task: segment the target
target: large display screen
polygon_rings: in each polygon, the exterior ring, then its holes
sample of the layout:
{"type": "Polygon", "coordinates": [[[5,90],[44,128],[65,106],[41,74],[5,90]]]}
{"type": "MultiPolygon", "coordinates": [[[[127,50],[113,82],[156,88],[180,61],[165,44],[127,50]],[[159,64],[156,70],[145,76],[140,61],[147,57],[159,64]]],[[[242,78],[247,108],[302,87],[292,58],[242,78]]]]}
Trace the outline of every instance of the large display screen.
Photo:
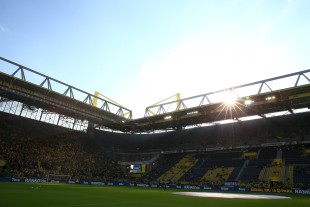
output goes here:
{"type": "Polygon", "coordinates": [[[135,165],[130,165],[130,173],[145,173],[146,165],[144,164],[140,165],[142,164],[133,164],[135,165]]]}

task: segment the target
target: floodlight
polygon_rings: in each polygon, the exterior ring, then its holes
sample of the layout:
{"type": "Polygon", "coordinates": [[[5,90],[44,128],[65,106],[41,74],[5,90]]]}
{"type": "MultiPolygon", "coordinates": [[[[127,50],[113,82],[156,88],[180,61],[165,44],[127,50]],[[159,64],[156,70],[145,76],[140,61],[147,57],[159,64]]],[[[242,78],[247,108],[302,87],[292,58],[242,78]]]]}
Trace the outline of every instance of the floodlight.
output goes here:
{"type": "Polygon", "coordinates": [[[244,103],[245,105],[249,105],[253,103],[255,101],[251,100],[245,100],[244,103]]]}

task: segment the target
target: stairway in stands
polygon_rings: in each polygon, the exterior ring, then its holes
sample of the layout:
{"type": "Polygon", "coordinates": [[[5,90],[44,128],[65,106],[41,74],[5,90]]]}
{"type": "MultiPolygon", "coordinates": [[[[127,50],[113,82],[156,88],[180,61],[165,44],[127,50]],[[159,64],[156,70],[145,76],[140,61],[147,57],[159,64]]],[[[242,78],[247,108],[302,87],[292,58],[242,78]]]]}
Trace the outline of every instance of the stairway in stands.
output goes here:
{"type": "Polygon", "coordinates": [[[188,154],[185,156],[177,163],[171,168],[167,171],[161,176],[159,177],[157,181],[161,183],[177,183],[181,177],[195,165],[198,160],[195,157],[194,159],[194,154],[188,154]]]}

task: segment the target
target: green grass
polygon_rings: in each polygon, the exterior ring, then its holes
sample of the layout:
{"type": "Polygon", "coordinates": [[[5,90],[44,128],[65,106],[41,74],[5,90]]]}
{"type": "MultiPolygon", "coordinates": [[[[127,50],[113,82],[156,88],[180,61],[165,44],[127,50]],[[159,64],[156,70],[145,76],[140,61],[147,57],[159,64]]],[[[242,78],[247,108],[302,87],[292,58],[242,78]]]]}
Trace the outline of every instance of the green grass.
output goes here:
{"type": "Polygon", "coordinates": [[[172,194],[173,190],[162,191],[161,189],[150,189],[130,187],[91,186],[78,185],[56,184],[20,183],[0,183],[0,206],[3,207],[102,207],[106,207],[110,206],[115,207],[179,207],[223,207],[227,206],[234,207],[269,207],[267,206],[276,207],[310,207],[310,195],[306,196],[289,194],[292,199],[286,200],[250,200],[235,199],[213,198],[204,198],[174,195],[172,194]]]}

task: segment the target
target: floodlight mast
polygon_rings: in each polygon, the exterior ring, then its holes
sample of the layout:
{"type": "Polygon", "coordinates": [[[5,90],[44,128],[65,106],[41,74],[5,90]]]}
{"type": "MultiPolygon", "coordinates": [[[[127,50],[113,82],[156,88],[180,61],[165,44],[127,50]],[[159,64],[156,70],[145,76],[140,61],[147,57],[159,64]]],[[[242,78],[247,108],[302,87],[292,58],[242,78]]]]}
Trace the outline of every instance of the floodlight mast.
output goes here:
{"type": "MultiPolygon", "coordinates": [[[[94,106],[97,107],[98,101],[99,98],[102,97],[106,100],[110,101],[111,102],[120,107],[125,108],[125,107],[113,100],[97,91],[95,91],[94,94],[92,101],[94,106]]],[[[128,111],[128,112],[120,114],[124,117],[128,116],[129,115],[131,119],[131,112],[128,111]]]]}
{"type": "MultiPolygon", "coordinates": [[[[145,117],[152,115],[154,115],[158,114],[158,112],[156,113],[150,109],[152,107],[160,104],[165,102],[166,101],[170,99],[175,98],[174,100],[176,101],[176,109],[175,109],[176,111],[179,110],[183,109],[183,106],[178,102],[181,98],[181,94],[179,93],[177,93],[164,99],[158,102],[157,102],[146,108],[145,113],[145,117]]],[[[160,110],[162,109],[157,109],[160,110]]]]}

